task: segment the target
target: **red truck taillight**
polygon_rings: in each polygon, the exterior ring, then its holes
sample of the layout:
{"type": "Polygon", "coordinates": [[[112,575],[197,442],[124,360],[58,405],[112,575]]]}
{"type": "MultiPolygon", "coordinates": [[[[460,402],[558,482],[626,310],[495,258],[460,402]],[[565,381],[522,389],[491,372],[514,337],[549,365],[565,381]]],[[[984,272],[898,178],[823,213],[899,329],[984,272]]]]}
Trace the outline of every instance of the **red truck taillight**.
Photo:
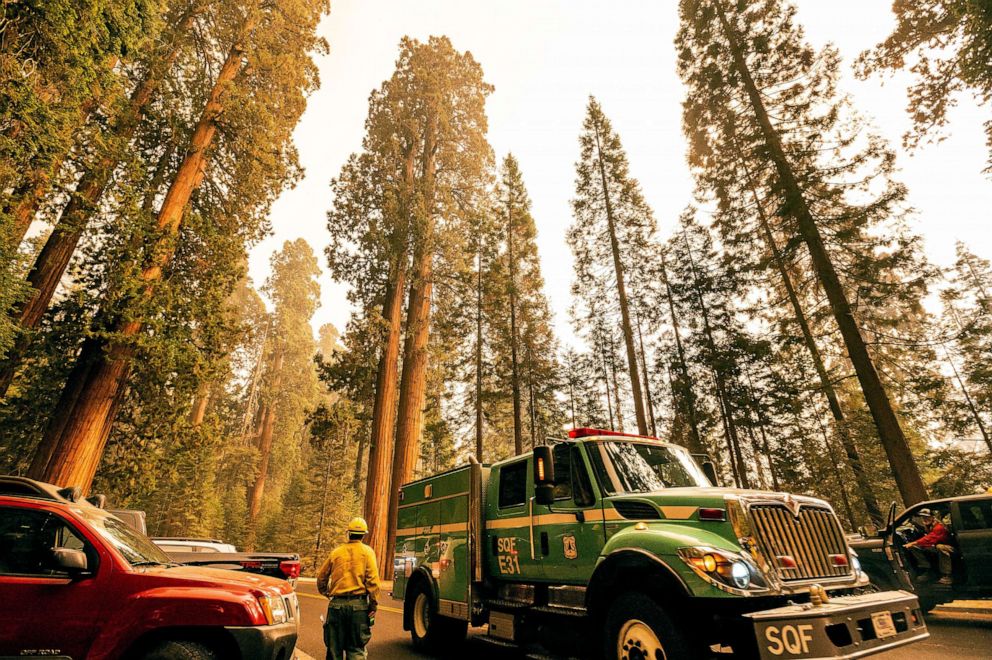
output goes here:
{"type": "Polygon", "coordinates": [[[280,562],[279,567],[282,572],[286,575],[287,579],[295,579],[299,577],[301,570],[301,563],[297,560],[289,560],[280,562]]]}

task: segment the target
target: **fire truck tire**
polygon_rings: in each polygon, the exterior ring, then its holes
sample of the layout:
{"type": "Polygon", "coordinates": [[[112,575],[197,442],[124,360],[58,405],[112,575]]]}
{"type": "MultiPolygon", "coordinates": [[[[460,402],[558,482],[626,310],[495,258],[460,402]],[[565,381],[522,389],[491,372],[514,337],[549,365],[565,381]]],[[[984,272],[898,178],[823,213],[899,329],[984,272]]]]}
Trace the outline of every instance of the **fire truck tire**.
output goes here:
{"type": "Polygon", "coordinates": [[[632,592],[620,595],[611,605],[607,613],[603,649],[603,657],[607,660],[690,660],[695,657],[689,642],[662,607],[646,594],[632,592]]]}
{"type": "Polygon", "coordinates": [[[431,593],[429,587],[421,582],[408,592],[409,605],[411,614],[410,623],[410,631],[414,648],[420,651],[427,651],[436,650],[443,646],[450,648],[451,645],[459,643],[465,639],[468,626],[467,622],[439,615],[431,593]]]}

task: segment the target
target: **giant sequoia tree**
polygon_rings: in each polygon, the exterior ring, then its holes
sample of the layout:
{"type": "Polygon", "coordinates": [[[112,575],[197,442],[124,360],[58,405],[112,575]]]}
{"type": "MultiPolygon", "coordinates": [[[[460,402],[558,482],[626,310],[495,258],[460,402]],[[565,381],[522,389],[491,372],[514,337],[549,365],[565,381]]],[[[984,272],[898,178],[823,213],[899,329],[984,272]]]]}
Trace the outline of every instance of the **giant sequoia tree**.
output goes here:
{"type": "Polygon", "coordinates": [[[270,469],[270,461],[276,441],[289,439],[300,425],[314,396],[316,378],[311,364],[316,348],[310,323],[319,301],[320,288],[315,279],[319,272],[313,250],[303,239],[284,243],[282,250],[274,254],[271,260],[271,273],[262,291],[272,300],[273,310],[267,333],[258,409],[254,424],[252,440],[257,454],[254,476],[247,483],[247,534],[245,546],[250,552],[254,547],[257,533],[256,526],[270,469]]]}
{"type": "MultiPolygon", "coordinates": [[[[11,309],[11,317],[19,326],[20,335],[15,346],[0,365],[0,397],[5,395],[31,336],[26,332],[38,326],[71,260],[91,218],[99,214],[98,204],[113,174],[133,146],[132,142],[143,115],[184,48],[189,46],[194,37],[193,22],[206,9],[204,0],[181,4],[166,18],[170,26],[161,37],[161,43],[153,47],[137,68],[137,81],[128,97],[112,107],[115,115],[107,129],[93,138],[90,157],[79,165],[78,180],[68,195],[69,199],[57,217],[54,228],[27,274],[28,295],[11,309]]],[[[39,203],[50,186],[46,180],[36,183],[34,193],[39,203]]]]}
{"type": "Polygon", "coordinates": [[[152,317],[171,263],[184,237],[190,202],[195,192],[223,208],[226,199],[239,199],[228,207],[229,233],[251,242],[264,226],[264,214],[277,192],[296,175],[295,153],[290,144],[291,131],[304,108],[305,96],[317,83],[310,55],[322,43],[313,34],[325,4],[302,1],[277,8],[249,3],[226,5],[213,24],[217,72],[198,96],[202,104],[153,221],[134,241],[122,269],[129,274],[105,293],[89,337],[85,341],[32,462],[30,474],[55,483],[76,483],[89,488],[127,383],[134,348],[152,317]],[[251,182],[244,201],[237,198],[244,184],[251,182]],[[266,127],[264,140],[258,140],[259,124],[266,127]]]}
{"type": "Polygon", "coordinates": [[[492,156],[486,137],[485,99],[491,89],[471,54],[456,51],[446,37],[432,37],[426,44],[404,37],[394,74],[371,97],[362,154],[354,156],[335,182],[336,204],[328,216],[332,242],[327,252],[334,276],[358,283],[355,295],[366,309],[362,316],[373,319],[382,331],[376,382],[365,511],[370,527],[369,539],[383,566],[390,566],[389,515],[396,516],[398,490],[390,485],[409,481],[418,452],[424,422],[435,261],[440,253],[464,242],[473,218],[482,205],[492,156]],[[398,389],[396,383],[402,342],[402,367],[398,389]],[[407,299],[405,321],[402,326],[404,295],[407,299]],[[353,262],[346,256],[351,252],[358,256],[353,262]]]}
{"type": "MultiPolygon", "coordinates": [[[[926,491],[908,442],[864,337],[858,309],[851,303],[851,283],[843,281],[833,238],[845,220],[849,231],[861,229],[892,213],[904,193],[901,187],[885,178],[893,158],[875,138],[862,141],[843,130],[843,99],[836,91],[838,56],[832,47],[817,53],[807,45],[794,19],[795,7],[781,0],[770,0],[748,5],[720,0],[685,0],[680,4],[682,25],[678,35],[679,73],[689,88],[685,108],[685,124],[690,142],[690,159],[703,189],[739,190],[740,182],[747,180],[761,186],[762,197],[776,200],[782,230],[789,239],[801,241],[809,255],[811,270],[824,292],[905,502],[924,500],[926,491]],[[849,193],[872,195],[869,182],[888,184],[852,213],[849,193]],[[862,178],[838,186],[833,183],[860,171],[862,178]],[[749,164],[750,178],[740,177],[740,157],[749,164]]],[[[749,198],[742,189],[737,198],[749,198]]]]}

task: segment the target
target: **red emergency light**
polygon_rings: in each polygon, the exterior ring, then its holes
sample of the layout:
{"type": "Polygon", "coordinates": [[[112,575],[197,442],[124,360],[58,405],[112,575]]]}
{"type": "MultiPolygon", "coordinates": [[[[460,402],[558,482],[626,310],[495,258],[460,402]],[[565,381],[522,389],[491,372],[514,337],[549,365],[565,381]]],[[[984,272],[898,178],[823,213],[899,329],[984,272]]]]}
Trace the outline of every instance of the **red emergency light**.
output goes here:
{"type": "Polygon", "coordinates": [[[571,429],[568,433],[568,437],[572,439],[599,436],[612,436],[625,437],[640,438],[660,441],[659,438],[610,430],[599,429],[593,428],[581,427],[571,429]]]}

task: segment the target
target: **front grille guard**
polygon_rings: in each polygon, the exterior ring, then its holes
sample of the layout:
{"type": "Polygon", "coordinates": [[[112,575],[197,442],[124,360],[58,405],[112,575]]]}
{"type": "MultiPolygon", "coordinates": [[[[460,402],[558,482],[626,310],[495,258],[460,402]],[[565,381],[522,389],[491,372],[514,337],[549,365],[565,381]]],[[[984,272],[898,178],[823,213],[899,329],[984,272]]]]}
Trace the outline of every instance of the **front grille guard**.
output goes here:
{"type": "MultiPolygon", "coordinates": [[[[775,556],[770,556],[767,544],[762,542],[760,531],[755,526],[751,513],[752,507],[773,506],[783,507],[787,510],[784,499],[779,499],[762,496],[756,497],[729,495],[726,499],[728,518],[744,551],[764,575],[770,591],[782,594],[807,593],[811,585],[819,584],[828,589],[850,588],[860,586],[859,577],[850,565],[844,574],[833,576],[798,577],[784,577],[775,556]]],[[[832,507],[821,500],[790,495],[789,498],[800,507],[809,507],[826,511],[835,517],[832,507]]],[[[841,534],[843,552],[848,552],[848,545],[841,534]]]]}

